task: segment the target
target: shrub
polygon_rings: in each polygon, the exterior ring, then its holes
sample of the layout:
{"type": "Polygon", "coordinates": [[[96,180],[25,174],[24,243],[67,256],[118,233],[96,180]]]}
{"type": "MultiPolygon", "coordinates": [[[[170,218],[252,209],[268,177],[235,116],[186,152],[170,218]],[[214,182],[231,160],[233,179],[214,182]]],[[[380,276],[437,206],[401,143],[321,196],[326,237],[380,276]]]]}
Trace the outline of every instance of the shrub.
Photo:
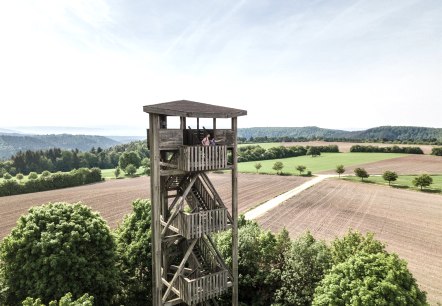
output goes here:
{"type": "Polygon", "coordinates": [[[419,289],[414,278],[407,268],[406,262],[400,259],[394,254],[379,253],[375,254],[359,253],[347,260],[334,266],[330,272],[324,278],[316,289],[314,299],[312,305],[423,305],[427,305],[426,300],[426,294],[419,289]]]}
{"type": "Polygon", "coordinates": [[[129,164],[125,169],[126,174],[130,176],[132,176],[136,173],[137,169],[133,164],[129,164]]]}
{"type": "Polygon", "coordinates": [[[12,178],[11,173],[10,175],[7,171],[3,176],[4,179],[7,180],[11,179],[12,178]]]}
{"type": "Polygon", "coordinates": [[[438,156],[442,156],[442,147],[433,147],[432,149],[432,153],[430,154],[438,156]]]}
{"type": "Polygon", "coordinates": [[[116,167],[116,169],[114,171],[115,178],[118,178],[121,172],[120,168],[118,167],[116,167]]]}
{"type": "Polygon", "coordinates": [[[31,208],[27,215],[20,217],[10,235],[5,238],[0,248],[0,261],[4,262],[5,272],[5,282],[8,288],[7,293],[7,304],[14,305],[28,297],[40,297],[44,303],[59,299],[67,292],[72,292],[73,296],[77,298],[86,293],[96,296],[97,305],[109,305],[117,287],[118,275],[116,268],[115,243],[112,235],[104,220],[96,213],[92,212],[90,208],[80,204],[51,203],[46,205],[31,208]]]}
{"type": "Polygon", "coordinates": [[[38,174],[35,172],[30,172],[28,176],[28,179],[33,180],[38,178],[38,174]]]}
{"type": "Polygon", "coordinates": [[[132,203],[133,208],[133,212],[125,217],[123,222],[116,230],[116,234],[117,248],[119,256],[119,267],[122,272],[122,289],[119,295],[119,302],[128,305],[152,305],[152,272],[151,267],[152,263],[151,248],[151,205],[149,200],[137,200],[132,203]]]}
{"type": "MultiPolygon", "coordinates": [[[[55,301],[56,300],[49,302],[48,306],[93,306],[93,302],[94,300],[93,296],[89,296],[88,294],[85,294],[78,299],[76,300],[72,300],[72,293],[68,293],[62,297],[59,302],[55,301]]],[[[27,299],[22,302],[22,306],[45,306],[42,302],[40,298],[35,299],[30,297],[27,298],[27,299]]]]}
{"type": "Polygon", "coordinates": [[[392,171],[385,171],[382,176],[384,180],[389,182],[389,185],[391,185],[391,181],[396,181],[398,177],[397,173],[392,171]]]}
{"type": "Polygon", "coordinates": [[[24,175],[22,173],[18,173],[17,175],[16,173],[16,179],[20,181],[24,178],[24,175]]]}
{"type": "Polygon", "coordinates": [[[47,177],[51,175],[52,174],[48,171],[46,170],[41,173],[41,177],[47,177]]]}
{"type": "Polygon", "coordinates": [[[282,169],[283,169],[284,166],[282,162],[278,161],[276,162],[275,162],[272,168],[274,170],[278,173],[276,174],[280,174],[282,169]]]}

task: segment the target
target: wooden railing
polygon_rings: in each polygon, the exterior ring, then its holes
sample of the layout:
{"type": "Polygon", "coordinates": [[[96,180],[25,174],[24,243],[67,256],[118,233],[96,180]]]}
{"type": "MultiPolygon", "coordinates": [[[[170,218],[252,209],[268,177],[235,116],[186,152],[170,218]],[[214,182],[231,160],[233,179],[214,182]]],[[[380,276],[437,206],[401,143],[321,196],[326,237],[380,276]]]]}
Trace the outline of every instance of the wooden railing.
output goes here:
{"type": "Polygon", "coordinates": [[[178,233],[187,239],[199,238],[206,234],[222,231],[227,229],[227,209],[225,208],[216,209],[192,213],[180,212],[178,216],[173,220],[172,225],[177,228],[178,228],[179,232],[178,233]]]}
{"type": "Polygon", "coordinates": [[[186,278],[185,276],[180,276],[178,285],[182,300],[189,305],[196,305],[196,304],[218,296],[223,293],[228,289],[228,270],[222,270],[222,271],[211,274],[193,279],[186,278]]]}
{"type": "Polygon", "coordinates": [[[198,145],[196,146],[180,146],[179,151],[180,155],[178,161],[178,169],[185,171],[204,171],[220,169],[225,169],[228,167],[227,160],[227,147],[224,145],[206,146],[198,145]]]}

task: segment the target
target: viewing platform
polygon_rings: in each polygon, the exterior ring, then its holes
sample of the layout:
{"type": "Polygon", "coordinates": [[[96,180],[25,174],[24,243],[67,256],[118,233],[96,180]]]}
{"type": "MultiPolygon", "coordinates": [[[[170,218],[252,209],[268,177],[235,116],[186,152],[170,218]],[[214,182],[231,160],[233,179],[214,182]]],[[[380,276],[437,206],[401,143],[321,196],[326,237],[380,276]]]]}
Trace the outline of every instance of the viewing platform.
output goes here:
{"type": "Polygon", "coordinates": [[[212,145],[208,146],[198,145],[192,146],[179,146],[178,169],[184,171],[190,172],[199,171],[208,171],[213,170],[228,169],[227,150],[227,146],[223,145],[212,145]]]}
{"type": "Polygon", "coordinates": [[[204,235],[226,230],[229,226],[227,216],[227,208],[220,208],[206,211],[201,211],[193,213],[181,212],[179,214],[174,220],[171,225],[178,230],[178,234],[188,239],[200,238],[204,235]]]}

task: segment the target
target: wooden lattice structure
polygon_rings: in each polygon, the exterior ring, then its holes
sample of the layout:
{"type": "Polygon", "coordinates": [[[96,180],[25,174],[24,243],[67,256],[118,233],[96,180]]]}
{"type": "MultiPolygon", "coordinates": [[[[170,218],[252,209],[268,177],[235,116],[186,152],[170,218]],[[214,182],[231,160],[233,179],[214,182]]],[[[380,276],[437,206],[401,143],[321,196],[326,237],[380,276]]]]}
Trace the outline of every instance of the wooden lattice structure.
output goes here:
{"type": "Polygon", "coordinates": [[[237,116],[247,115],[247,111],[184,100],[144,106],[143,110],[149,114],[148,144],[150,149],[151,165],[152,238],[153,284],[153,305],[216,305],[214,298],[228,291],[232,287],[232,305],[238,306],[238,236],[237,145],[237,116]],[[232,205],[230,213],[205,172],[214,170],[231,170],[232,182],[232,205]],[[227,266],[212,240],[211,234],[232,228],[232,266],[227,266]],[[231,118],[231,129],[216,129],[216,118],[231,118]],[[180,117],[180,129],[167,129],[167,120],[169,116],[180,117]],[[211,129],[199,128],[199,118],[213,118],[213,125],[211,129]],[[209,132],[215,140],[215,145],[202,146],[201,141],[209,132]],[[197,118],[197,129],[187,128],[186,121],[188,117],[197,118]],[[230,163],[228,159],[229,152],[232,157],[230,163]]]}

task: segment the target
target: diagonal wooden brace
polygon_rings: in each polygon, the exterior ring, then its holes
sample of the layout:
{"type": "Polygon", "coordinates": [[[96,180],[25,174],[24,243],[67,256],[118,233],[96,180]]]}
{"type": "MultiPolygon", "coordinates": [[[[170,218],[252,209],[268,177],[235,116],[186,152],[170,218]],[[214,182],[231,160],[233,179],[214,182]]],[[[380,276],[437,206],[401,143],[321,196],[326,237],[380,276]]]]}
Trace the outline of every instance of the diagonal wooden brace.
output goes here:
{"type": "Polygon", "coordinates": [[[162,299],[162,302],[165,303],[167,299],[167,298],[172,290],[172,288],[175,282],[181,273],[189,257],[192,252],[195,245],[196,245],[197,239],[194,239],[190,245],[189,248],[183,258],[169,285],[162,299]]]}

